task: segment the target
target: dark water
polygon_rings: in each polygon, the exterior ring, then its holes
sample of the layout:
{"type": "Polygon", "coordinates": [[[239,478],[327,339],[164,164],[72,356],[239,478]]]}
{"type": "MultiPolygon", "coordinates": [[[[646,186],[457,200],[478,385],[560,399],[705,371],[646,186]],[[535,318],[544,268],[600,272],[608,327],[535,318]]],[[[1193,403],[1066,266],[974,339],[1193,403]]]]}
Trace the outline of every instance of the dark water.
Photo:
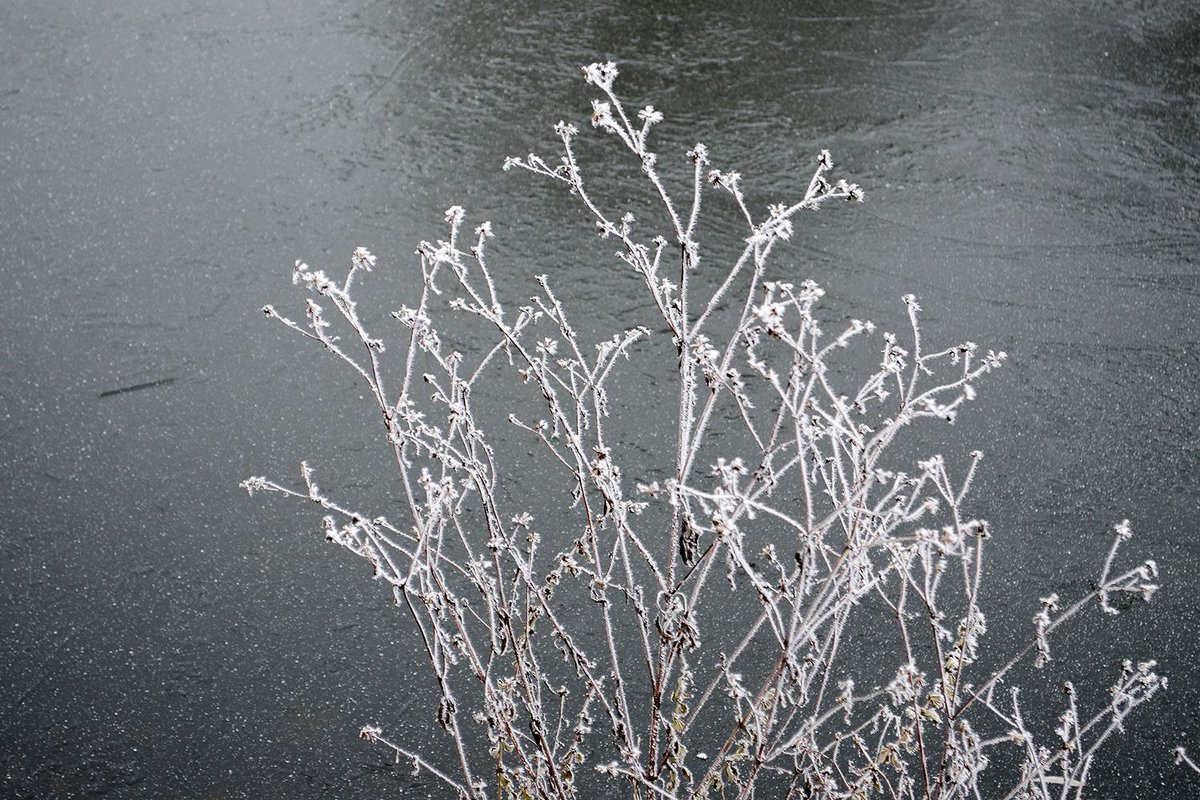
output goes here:
{"type": "Polygon", "coordinates": [[[244,497],[235,484],[248,474],[293,475],[301,457],[322,465],[327,488],[370,497],[376,454],[351,380],[261,319],[260,304],[302,302],[287,283],[293,258],[338,265],[361,243],[395,268],[372,277],[386,311],[412,294],[409,254],[418,240],[439,234],[441,211],[453,202],[497,223],[500,271],[517,281],[553,269],[568,300],[610,320],[628,312],[624,280],[571,260],[574,212],[553,188],[498,171],[503,156],[546,147],[551,122],[589,113],[578,66],[602,58],[621,62],[625,95],[666,111],[664,154],[705,140],[719,166],[741,169],[756,207],[794,195],[815,150],[827,146],[868,193],[867,206],[815,216],[788,256],[798,277],[814,276],[829,289],[828,311],[900,325],[899,295],[916,291],[926,310],[926,334],[946,341],[969,337],[1013,356],[950,439],[988,452],[975,506],[997,526],[993,618],[1026,623],[1038,591],[1086,587],[1111,523],[1128,516],[1139,534],[1130,553],[1159,559],[1165,587],[1154,604],[1110,622],[1092,612],[1060,647],[1062,659],[1106,678],[1119,657],[1158,658],[1172,690],[1133,722],[1096,771],[1097,797],[1197,797],[1200,780],[1169,763],[1176,743],[1200,752],[1198,516],[1200,512],[1200,12],[1189,2],[864,2],[773,5],[657,3],[309,2],[9,0],[0,6],[0,278],[5,286],[0,387],[0,792],[4,797],[282,797],[423,796],[435,788],[410,780],[354,735],[363,723],[422,727],[411,644],[356,565],[324,546],[306,509],[244,497]]]}

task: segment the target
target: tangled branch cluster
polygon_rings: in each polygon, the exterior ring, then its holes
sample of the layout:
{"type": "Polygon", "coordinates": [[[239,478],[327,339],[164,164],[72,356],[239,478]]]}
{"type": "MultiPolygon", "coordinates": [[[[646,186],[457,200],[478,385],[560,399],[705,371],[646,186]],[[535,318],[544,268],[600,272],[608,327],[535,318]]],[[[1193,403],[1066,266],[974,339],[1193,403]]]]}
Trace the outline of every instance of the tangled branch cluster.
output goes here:
{"type": "Polygon", "coordinates": [[[968,342],[940,349],[925,346],[916,297],[904,297],[909,329],[902,338],[855,319],[832,335],[821,329],[821,287],[772,278],[767,265],[802,213],[864,197],[858,186],[831,178],[832,158],[820,153],[803,196],[754,215],[737,172],[715,169],[703,144],[688,151],[693,179],[680,199],[660,177],[648,138],[663,114],[648,106],[631,116],[614,91],[614,64],[587,66],[585,80],[598,91],[590,121],[638,163],[666,223],[662,230],[644,230],[631,213],[607,209],[575,153],[576,126],[558,123],[559,156],[510,158],[504,165],[559,182],[588,210],[624,268],[637,276],[656,317],[591,343],[583,340],[548,276],[539,277],[537,294],[515,308],[504,302],[488,262],[489,223],[468,230],[461,207],[446,212],[447,236],[419,247],[422,288],[417,304],[394,312],[402,337],[368,332],[352,296],[353,282],[377,260],[360,247],[343,280],[297,261],[293,278],[312,293],[299,323],[266,306],[266,314],[326,349],[361,377],[376,405],[402,497],[383,515],[346,507],[323,492],[305,463],[300,487],[252,477],[243,486],[314,502],[324,510],[325,537],[367,561],[412,623],[438,689],[436,719],[455,755],[442,760],[368,726],[361,732],[465,798],[567,798],[625,788],[635,797],[684,797],[947,798],[989,796],[1048,798],[1080,795],[1097,751],[1135,709],[1166,685],[1151,662],[1122,666],[1106,703],[1085,713],[1071,685],[1057,729],[1039,737],[1015,690],[1000,684],[1026,656],[1044,664],[1056,629],[1092,602],[1115,614],[1114,595],[1153,595],[1156,564],[1116,568],[1117,547],[1131,534],[1122,522],[1093,591],[1069,604],[1052,594],[1035,607],[1027,647],[985,671],[984,553],[993,531],[964,507],[981,453],[957,476],[938,454],[906,464],[893,445],[923,418],[953,422],[983,377],[1006,358],[968,342]],[[534,440],[563,483],[566,507],[536,505],[556,496],[507,498],[516,465],[483,425],[488,383],[511,369],[526,386],[531,403],[508,414],[507,436],[534,440]],[[626,360],[645,358],[672,376],[676,407],[670,446],[652,466],[619,435],[618,417],[637,400],[612,388],[626,360]],[[710,263],[701,248],[702,199],[727,197],[747,227],[740,253],[731,263],[710,263]],[[494,339],[480,352],[455,352],[441,334],[463,314],[482,322],[494,339]],[[873,340],[879,360],[865,380],[849,387],[836,358],[873,340]],[[1008,774],[993,766],[997,749],[1007,749],[1008,774]],[[650,331],[666,327],[671,343],[655,345],[650,331]],[[853,634],[873,636],[866,659],[853,634]]]}

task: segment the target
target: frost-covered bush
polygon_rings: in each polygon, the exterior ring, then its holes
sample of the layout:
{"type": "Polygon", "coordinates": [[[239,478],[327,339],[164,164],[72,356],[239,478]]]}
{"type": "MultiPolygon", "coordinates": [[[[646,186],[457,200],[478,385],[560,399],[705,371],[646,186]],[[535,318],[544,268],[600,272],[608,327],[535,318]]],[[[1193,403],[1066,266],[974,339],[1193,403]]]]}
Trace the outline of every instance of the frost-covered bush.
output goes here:
{"type": "Polygon", "coordinates": [[[373,725],[361,732],[465,798],[698,797],[941,798],[1077,796],[1098,749],[1134,709],[1165,685],[1150,663],[1123,665],[1105,704],[1085,712],[1069,683],[1058,726],[1049,731],[1029,720],[1011,677],[1018,662],[1050,660],[1052,633],[1091,602],[1115,614],[1115,594],[1153,595],[1155,562],[1118,569],[1116,548],[1131,535],[1122,522],[1092,592],[1068,602],[1053,594],[1031,603],[1028,645],[1008,659],[988,651],[984,557],[993,527],[970,514],[965,501],[981,456],[976,451],[958,471],[935,453],[915,458],[914,422],[953,420],[1005,355],[965,343],[933,349],[922,338],[917,298],[903,297],[910,329],[898,336],[860,320],[827,332],[817,283],[784,281],[768,267],[804,214],[835,203],[864,200],[859,186],[833,179],[830,154],[821,152],[803,194],[759,213],[746,201],[738,172],[715,168],[703,144],[688,150],[690,185],[668,188],[648,139],[663,115],[649,105],[631,116],[612,88],[618,72],[612,63],[587,66],[586,80],[600,95],[592,104],[592,125],[634,159],[655,200],[661,229],[603,201],[576,153],[577,127],[558,123],[559,156],[509,158],[503,166],[561,183],[594,218],[598,233],[614,244],[618,268],[637,276],[655,317],[586,341],[556,292],[554,276],[540,276],[534,296],[514,307],[488,265],[489,222],[469,230],[461,207],[448,210],[446,238],[418,248],[423,287],[416,305],[397,309],[392,329],[367,330],[354,299],[377,258],[360,247],[343,278],[298,262],[293,276],[313,294],[299,323],[266,306],[265,313],[326,349],[359,375],[380,410],[381,439],[392,455],[403,501],[385,510],[352,508],[321,492],[307,463],[297,488],[256,476],[243,485],[314,502],[324,508],[324,535],[366,561],[410,622],[439,690],[429,722],[445,730],[451,760],[395,740],[373,725]],[[670,389],[668,446],[637,453],[621,416],[645,403],[646,386],[614,380],[634,360],[650,359],[670,389]],[[512,492],[526,466],[507,442],[535,441],[547,474],[558,475],[561,491],[512,492]],[[733,213],[745,222],[739,256],[709,257],[704,220],[733,213]],[[491,344],[474,352],[453,351],[443,334],[471,319],[490,332],[491,344]],[[527,402],[500,410],[488,382],[519,382],[527,402]],[[507,419],[507,431],[485,430],[486,422],[507,419]]]}

